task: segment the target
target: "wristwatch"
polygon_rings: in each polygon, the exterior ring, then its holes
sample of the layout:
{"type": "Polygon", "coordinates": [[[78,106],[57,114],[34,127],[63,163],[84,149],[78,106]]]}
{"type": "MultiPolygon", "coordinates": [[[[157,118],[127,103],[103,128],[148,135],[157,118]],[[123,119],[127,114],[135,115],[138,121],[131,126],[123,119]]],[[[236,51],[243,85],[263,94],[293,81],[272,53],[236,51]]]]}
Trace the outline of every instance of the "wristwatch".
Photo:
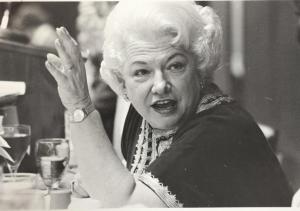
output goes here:
{"type": "Polygon", "coordinates": [[[91,112],[95,110],[95,108],[92,102],[91,104],[84,108],[78,108],[71,112],[70,117],[70,122],[78,123],[83,121],[91,112]]]}

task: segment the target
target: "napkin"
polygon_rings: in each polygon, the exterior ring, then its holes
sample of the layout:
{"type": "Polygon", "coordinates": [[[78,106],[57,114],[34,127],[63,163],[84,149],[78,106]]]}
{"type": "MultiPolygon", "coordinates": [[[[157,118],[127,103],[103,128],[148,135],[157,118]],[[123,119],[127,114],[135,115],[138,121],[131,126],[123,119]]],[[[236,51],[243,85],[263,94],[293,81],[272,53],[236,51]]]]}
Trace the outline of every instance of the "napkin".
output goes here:
{"type": "Polygon", "coordinates": [[[8,160],[12,162],[14,162],[10,155],[2,148],[10,148],[10,146],[9,145],[1,135],[1,133],[3,133],[2,123],[3,121],[3,116],[0,116],[0,156],[1,156],[8,160]]]}
{"type": "Polygon", "coordinates": [[[0,136],[0,156],[1,156],[8,160],[12,162],[14,162],[14,161],[10,155],[6,152],[4,148],[10,148],[10,147],[6,141],[0,136]]]}

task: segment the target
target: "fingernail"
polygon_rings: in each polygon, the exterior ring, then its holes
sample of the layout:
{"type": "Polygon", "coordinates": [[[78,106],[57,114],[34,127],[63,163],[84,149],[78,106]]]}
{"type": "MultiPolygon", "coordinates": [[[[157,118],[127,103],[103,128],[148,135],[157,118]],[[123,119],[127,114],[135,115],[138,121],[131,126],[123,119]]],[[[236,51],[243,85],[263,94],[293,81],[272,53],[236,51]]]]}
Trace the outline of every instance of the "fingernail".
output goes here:
{"type": "Polygon", "coordinates": [[[62,27],[57,27],[59,28],[56,28],[57,33],[60,34],[63,32],[62,27]]]}

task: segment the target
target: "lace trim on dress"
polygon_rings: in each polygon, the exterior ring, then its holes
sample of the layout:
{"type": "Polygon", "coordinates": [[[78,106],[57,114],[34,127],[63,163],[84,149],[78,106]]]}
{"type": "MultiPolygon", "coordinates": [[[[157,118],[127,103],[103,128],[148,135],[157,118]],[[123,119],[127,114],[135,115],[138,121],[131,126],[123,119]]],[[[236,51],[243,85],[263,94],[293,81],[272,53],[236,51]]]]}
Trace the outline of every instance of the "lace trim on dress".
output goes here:
{"type": "Polygon", "coordinates": [[[131,172],[132,173],[140,174],[143,172],[145,163],[146,163],[147,158],[148,144],[146,140],[145,140],[148,135],[148,129],[149,125],[147,124],[145,120],[143,120],[141,126],[141,132],[139,135],[139,136],[136,149],[137,149],[135,154],[134,157],[134,161],[132,165],[131,172]]]}
{"type": "Polygon", "coordinates": [[[175,134],[176,130],[169,130],[165,132],[155,132],[155,130],[151,128],[151,126],[144,120],[143,119],[141,126],[141,133],[140,133],[136,147],[136,152],[134,156],[134,161],[131,168],[131,173],[133,173],[138,174],[138,175],[143,173],[145,168],[152,162],[165,150],[169,148],[172,142],[173,137],[175,134]]]}
{"type": "Polygon", "coordinates": [[[137,179],[146,185],[153,191],[157,194],[160,199],[170,208],[178,208],[183,207],[183,204],[179,202],[176,198],[176,195],[172,194],[169,190],[167,186],[165,186],[156,178],[149,172],[146,172],[140,175],[136,175],[137,179]]]}
{"type": "Polygon", "coordinates": [[[221,93],[216,86],[211,88],[212,89],[211,93],[204,95],[200,101],[199,106],[198,104],[198,108],[196,112],[196,113],[200,113],[201,112],[212,108],[218,105],[225,103],[229,103],[233,101],[234,100],[230,97],[221,93]]]}

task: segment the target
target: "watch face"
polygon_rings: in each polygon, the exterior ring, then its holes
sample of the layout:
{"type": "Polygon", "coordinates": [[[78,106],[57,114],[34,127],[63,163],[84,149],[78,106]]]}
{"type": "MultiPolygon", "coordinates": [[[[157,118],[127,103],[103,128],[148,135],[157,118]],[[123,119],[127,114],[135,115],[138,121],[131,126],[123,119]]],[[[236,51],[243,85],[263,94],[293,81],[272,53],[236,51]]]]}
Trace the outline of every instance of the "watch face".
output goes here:
{"type": "Polygon", "coordinates": [[[82,111],[84,110],[78,109],[76,110],[75,110],[73,114],[73,118],[75,122],[79,122],[83,120],[85,116],[84,112],[82,111]]]}

